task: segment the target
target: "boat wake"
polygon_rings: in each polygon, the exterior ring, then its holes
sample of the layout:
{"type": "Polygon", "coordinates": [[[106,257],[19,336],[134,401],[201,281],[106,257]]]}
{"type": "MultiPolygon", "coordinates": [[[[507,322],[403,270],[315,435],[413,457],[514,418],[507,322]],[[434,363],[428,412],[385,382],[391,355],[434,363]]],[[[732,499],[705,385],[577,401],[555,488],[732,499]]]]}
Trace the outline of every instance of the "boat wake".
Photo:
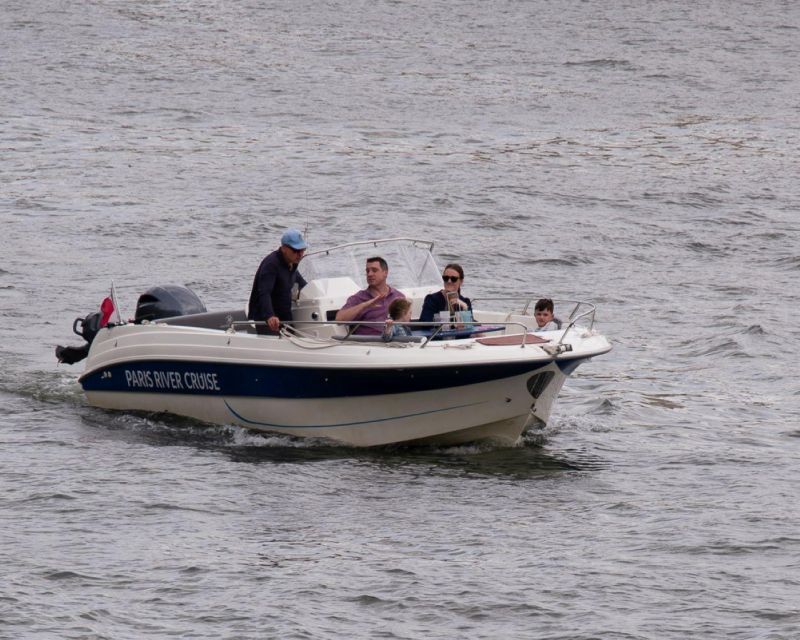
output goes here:
{"type": "Polygon", "coordinates": [[[85,397],[80,390],[75,388],[74,378],[57,371],[37,371],[26,377],[22,376],[13,379],[0,379],[0,392],[23,399],[34,400],[50,404],[61,403],[72,405],[86,405],[85,397]]]}

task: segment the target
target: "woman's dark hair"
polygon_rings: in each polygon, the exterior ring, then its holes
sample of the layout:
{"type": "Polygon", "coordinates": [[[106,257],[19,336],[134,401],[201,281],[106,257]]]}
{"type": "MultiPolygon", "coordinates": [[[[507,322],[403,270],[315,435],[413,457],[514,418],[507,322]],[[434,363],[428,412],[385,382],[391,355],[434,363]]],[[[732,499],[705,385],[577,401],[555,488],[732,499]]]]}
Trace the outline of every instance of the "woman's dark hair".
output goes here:
{"type": "Polygon", "coordinates": [[[454,270],[458,273],[461,280],[463,283],[464,277],[464,271],[460,264],[454,263],[448,263],[444,268],[443,273],[448,269],[454,270]]]}

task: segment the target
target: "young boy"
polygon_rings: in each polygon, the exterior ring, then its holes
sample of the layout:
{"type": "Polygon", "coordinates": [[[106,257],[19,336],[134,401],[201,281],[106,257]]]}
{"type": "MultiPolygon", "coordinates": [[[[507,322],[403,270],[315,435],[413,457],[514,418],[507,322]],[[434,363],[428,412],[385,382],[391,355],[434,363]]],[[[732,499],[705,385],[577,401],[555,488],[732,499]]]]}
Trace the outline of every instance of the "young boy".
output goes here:
{"type": "Polygon", "coordinates": [[[548,298],[544,298],[537,301],[534,314],[538,326],[535,331],[546,331],[557,330],[561,328],[561,321],[554,317],[554,306],[552,300],[548,298]]]}
{"type": "Polygon", "coordinates": [[[412,334],[410,329],[402,323],[406,323],[411,321],[411,301],[404,298],[400,298],[391,302],[388,309],[390,319],[387,320],[383,335],[384,341],[389,341],[396,336],[411,336],[412,334]]]}

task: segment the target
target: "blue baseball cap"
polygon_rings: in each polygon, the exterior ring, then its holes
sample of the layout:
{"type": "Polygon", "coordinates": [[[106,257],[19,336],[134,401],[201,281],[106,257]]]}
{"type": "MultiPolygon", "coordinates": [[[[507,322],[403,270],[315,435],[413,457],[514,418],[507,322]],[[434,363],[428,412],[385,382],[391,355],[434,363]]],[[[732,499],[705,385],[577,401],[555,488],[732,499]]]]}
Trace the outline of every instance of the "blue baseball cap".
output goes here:
{"type": "Polygon", "coordinates": [[[286,245],[295,250],[302,250],[307,248],[307,244],[304,239],[300,231],[296,229],[288,229],[283,234],[281,238],[281,244],[286,245]]]}

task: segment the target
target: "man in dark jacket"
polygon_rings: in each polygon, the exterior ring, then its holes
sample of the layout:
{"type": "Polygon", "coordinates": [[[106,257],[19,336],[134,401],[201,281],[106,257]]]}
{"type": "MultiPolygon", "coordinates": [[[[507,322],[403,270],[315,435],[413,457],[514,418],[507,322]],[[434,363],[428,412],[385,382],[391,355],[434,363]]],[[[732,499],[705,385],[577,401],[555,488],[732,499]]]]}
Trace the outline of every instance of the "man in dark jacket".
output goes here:
{"type": "Polygon", "coordinates": [[[263,259],[255,275],[248,305],[248,320],[266,321],[267,325],[256,325],[258,334],[276,335],[279,331],[281,321],[292,321],[291,305],[293,288],[296,283],[300,289],[306,285],[306,280],[298,273],[298,266],[308,246],[299,230],[289,229],[282,235],[280,247],[263,259]]]}

